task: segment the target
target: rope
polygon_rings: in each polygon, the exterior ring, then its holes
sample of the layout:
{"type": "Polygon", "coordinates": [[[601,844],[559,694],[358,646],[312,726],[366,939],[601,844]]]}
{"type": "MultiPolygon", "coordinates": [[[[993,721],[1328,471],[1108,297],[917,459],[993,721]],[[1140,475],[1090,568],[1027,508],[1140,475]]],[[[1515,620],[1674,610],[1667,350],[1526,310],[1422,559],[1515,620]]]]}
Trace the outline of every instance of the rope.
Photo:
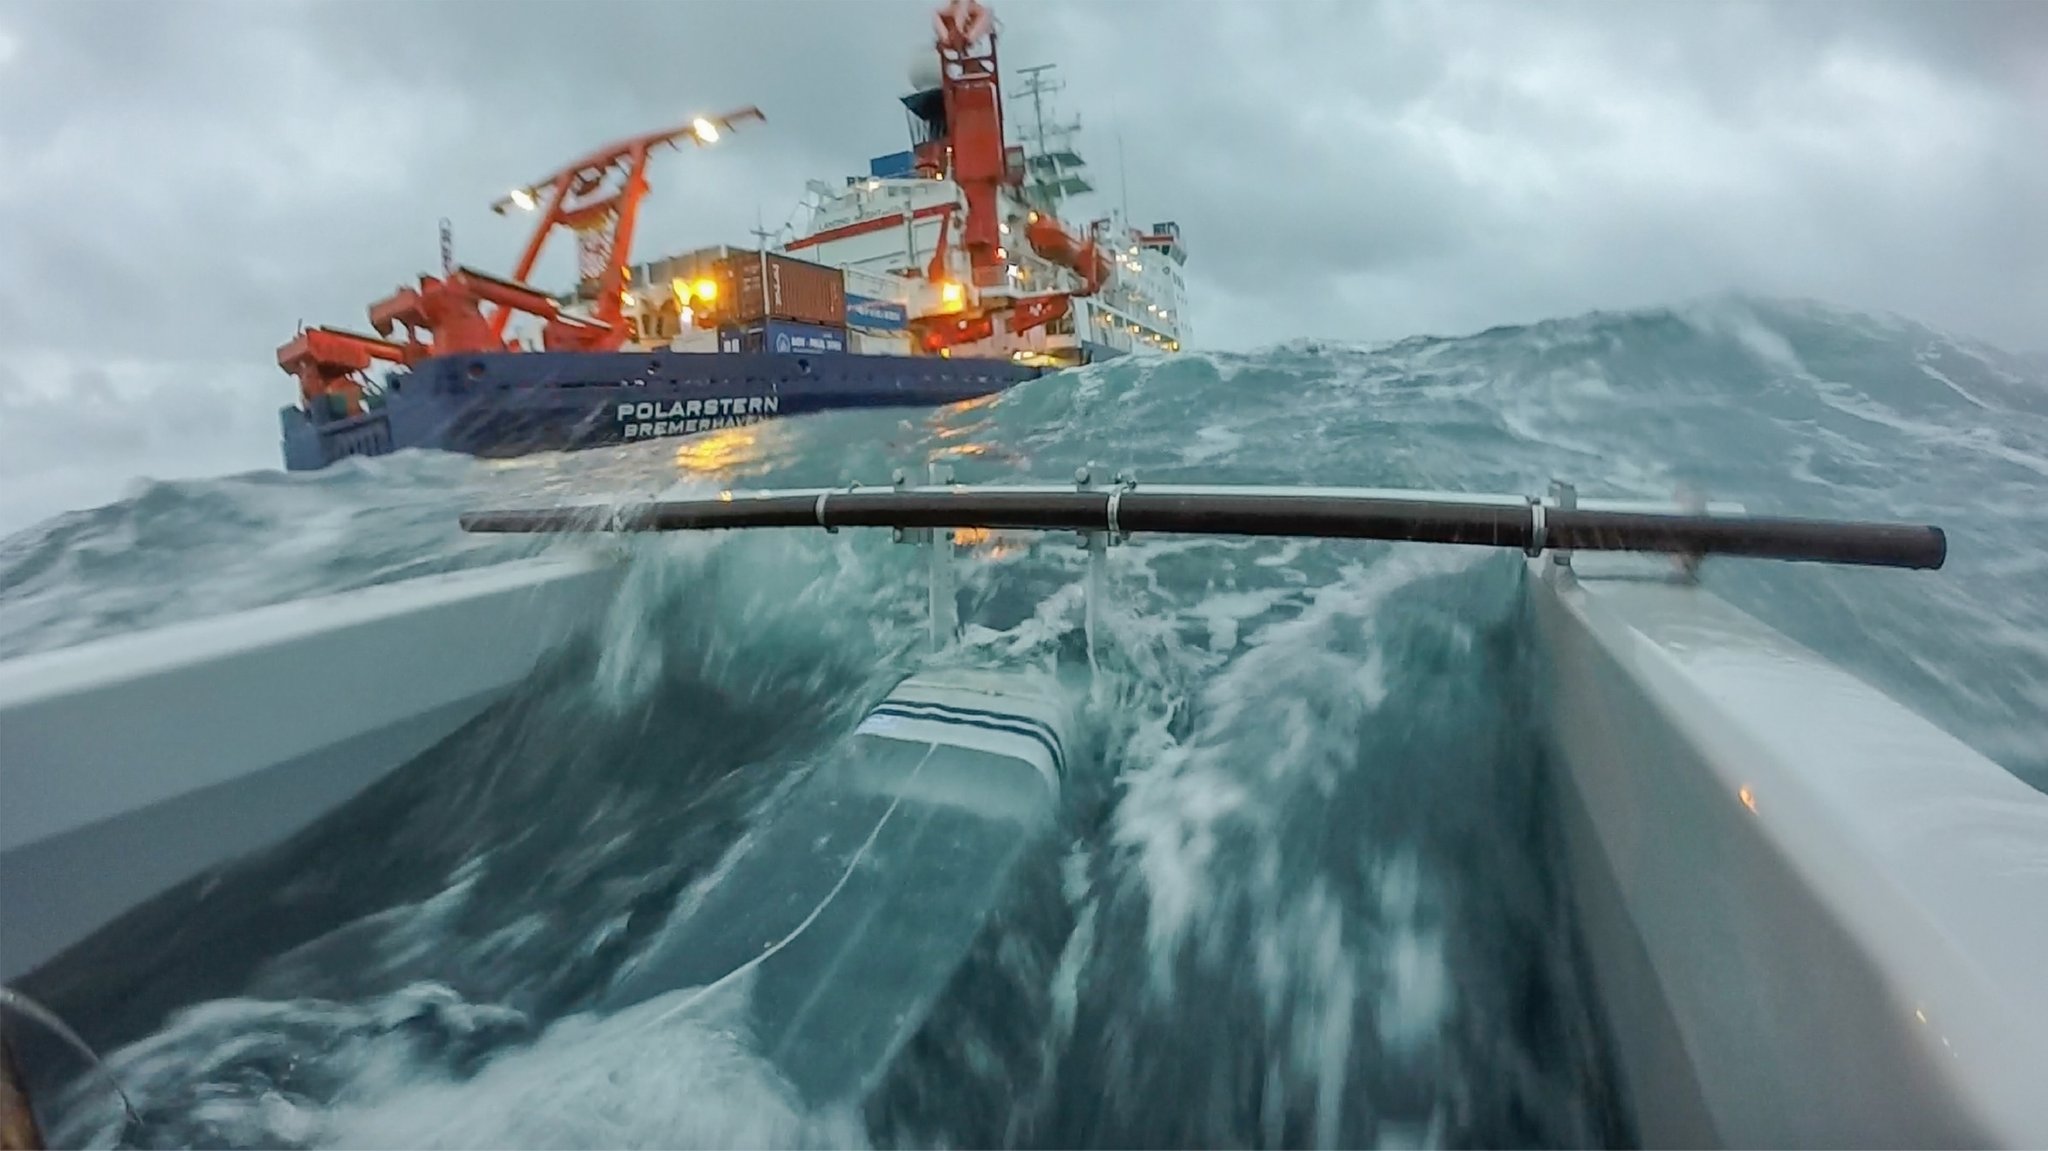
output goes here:
{"type": "Polygon", "coordinates": [[[78,1035],[53,1012],[13,989],[0,985],[0,1006],[10,1007],[43,1025],[79,1053],[98,1072],[120,1100],[126,1119],[126,1124],[120,1134],[141,1126],[141,1120],[130,1100],[112,1071],[82,1038],[78,1035]]]}
{"type": "Polygon", "coordinates": [[[651,1027],[691,1008],[714,992],[783,950],[809,928],[841,892],[901,803],[908,789],[939,746],[932,742],[904,782],[906,787],[894,797],[832,888],[801,922],[785,936],[771,944],[758,955],[739,965],[726,974],[700,988],[683,1001],[648,1022],[651,1027]]]}

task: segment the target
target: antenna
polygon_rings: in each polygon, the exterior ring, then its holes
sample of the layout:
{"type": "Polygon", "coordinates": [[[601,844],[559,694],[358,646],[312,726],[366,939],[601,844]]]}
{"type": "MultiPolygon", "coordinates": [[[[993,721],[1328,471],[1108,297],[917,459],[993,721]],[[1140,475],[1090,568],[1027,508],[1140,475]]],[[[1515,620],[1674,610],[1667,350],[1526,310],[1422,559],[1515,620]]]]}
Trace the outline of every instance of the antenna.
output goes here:
{"type": "Polygon", "coordinates": [[[1127,228],[1131,226],[1128,208],[1128,186],[1124,156],[1124,138],[1119,111],[1113,99],[1112,112],[1116,122],[1116,133],[1118,168],[1118,177],[1121,206],[1120,210],[1123,226],[1127,228]]]}
{"type": "Polygon", "coordinates": [[[759,252],[764,320],[765,314],[771,310],[768,304],[771,298],[768,274],[768,241],[773,234],[765,229],[761,208],[757,201],[757,223],[751,233],[756,239],[759,252]]]}
{"type": "Polygon", "coordinates": [[[1057,66],[1052,64],[1041,64],[1021,68],[1017,70],[1027,77],[1022,93],[1031,97],[1033,116],[1032,134],[1039,154],[1046,154],[1046,127],[1043,103],[1043,98],[1046,94],[1064,89],[1064,82],[1046,79],[1043,75],[1057,66]]]}
{"type": "Polygon", "coordinates": [[[440,250],[443,276],[451,274],[454,270],[452,231],[452,224],[448,218],[442,218],[439,223],[440,250]]]}
{"type": "Polygon", "coordinates": [[[1050,76],[1057,64],[1041,64],[1016,69],[1025,77],[1024,86],[1008,94],[1011,99],[1029,98],[1031,107],[1031,122],[1021,135],[1027,146],[1028,185],[1034,206],[1043,211],[1056,212],[1061,201],[1072,195],[1092,190],[1081,171],[1085,164],[1073,147],[1072,139],[1080,126],[1079,119],[1056,123],[1048,119],[1047,97],[1065,89],[1065,82],[1050,76]]]}

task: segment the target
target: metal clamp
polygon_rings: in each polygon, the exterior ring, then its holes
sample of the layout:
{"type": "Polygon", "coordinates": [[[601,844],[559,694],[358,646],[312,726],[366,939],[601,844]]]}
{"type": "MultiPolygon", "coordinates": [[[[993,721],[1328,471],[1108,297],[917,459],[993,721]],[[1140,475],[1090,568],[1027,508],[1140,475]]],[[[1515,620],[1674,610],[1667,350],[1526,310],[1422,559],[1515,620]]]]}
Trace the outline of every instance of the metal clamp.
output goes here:
{"type": "Polygon", "coordinates": [[[1546,508],[1540,496],[1526,497],[1530,513],[1531,531],[1529,541],[1525,547],[1525,554],[1533,558],[1543,554],[1546,544],[1546,508]]]}
{"type": "Polygon", "coordinates": [[[1124,493],[1137,488],[1137,481],[1134,474],[1127,470],[1119,470],[1114,477],[1114,486],[1110,493],[1107,506],[1107,524],[1108,532],[1107,541],[1110,546],[1119,546],[1128,539],[1128,533],[1123,531],[1119,522],[1119,510],[1121,497],[1124,493]]]}
{"type": "MultiPolygon", "coordinates": [[[[1560,511],[1571,511],[1577,508],[1576,486],[1561,479],[1553,478],[1550,483],[1550,493],[1560,511]]],[[[1571,553],[1569,549],[1552,550],[1551,560],[1553,567],[1569,569],[1571,565],[1571,553]]]]}
{"type": "MultiPolygon", "coordinates": [[[[827,523],[826,516],[827,502],[831,494],[839,494],[837,489],[820,492],[815,503],[814,514],[817,524],[829,534],[837,534],[838,528],[827,523]]],[[[857,480],[849,483],[843,492],[850,494],[862,486],[857,480]]]]}
{"type": "MultiPolygon", "coordinates": [[[[1100,533],[1083,529],[1078,533],[1080,546],[1085,549],[1092,546],[1091,540],[1097,535],[1104,535],[1107,546],[1116,546],[1128,539],[1128,533],[1121,528],[1119,514],[1121,495],[1137,486],[1135,475],[1127,469],[1120,469],[1114,475],[1107,488],[1106,531],[1100,533]]],[[[1106,489],[1094,480],[1094,465],[1086,464],[1075,468],[1074,481],[1076,490],[1081,492],[1102,491],[1106,489]]]]}
{"type": "MultiPolygon", "coordinates": [[[[899,493],[909,490],[909,477],[906,470],[899,467],[892,471],[891,481],[893,490],[899,493]]],[[[891,528],[891,538],[894,543],[912,542],[912,538],[905,528],[898,526],[891,528]]]]}
{"type": "MultiPolygon", "coordinates": [[[[1707,515],[1708,501],[1704,491],[1682,482],[1674,493],[1674,502],[1683,514],[1707,515]]],[[[1697,550],[1675,553],[1674,561],[1682,579],[1689,583],[1697,583],[1705,555],[1697,550]]]]}

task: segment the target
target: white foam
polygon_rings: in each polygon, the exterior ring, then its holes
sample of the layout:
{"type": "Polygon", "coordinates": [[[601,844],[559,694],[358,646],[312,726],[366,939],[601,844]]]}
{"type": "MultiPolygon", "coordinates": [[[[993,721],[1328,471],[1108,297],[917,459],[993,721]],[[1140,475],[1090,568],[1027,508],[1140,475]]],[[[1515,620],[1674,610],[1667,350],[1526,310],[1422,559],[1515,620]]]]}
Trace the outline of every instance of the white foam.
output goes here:
{"type": "Polygon", "coordinates": [[[1920,371],[1929,378],[1945,386],[1964,400],[1977,407],[1989,410],[1991,406],[1964,388],[1950,377],[1933,366],[1927,353],[1922,351],[1916,353],[1915,358],[1920,371]]]}
{"type": "Polygon", "coordinates": [[[619,1148],[864,1147],[866,1134],[856,1114],[805,1114],[771,1064],[753,1052],[729,1016],[680,1014],[671,1010],[691,992],[679,991],[650,1000],[613,1016],[575,1015],[556,1022],[532,1045],[501,1053],[472,1078],[458,1081],[391,1062],[369,1069],[322,1123],[322,1145],[353,1148],[546,1148],[576,1146],[619,1148]]]}
{"type": "Polygon", "coordinates": [[[1738,301],[1723,298],[1693,303],[1673,310],[1676,316],[1702,334],[1724,336],[1733,339],[1765,365],[1792,376],[1807,376],[1806,367],[1788,340],[1766,324],[1748,307],[1738,301]]]}
{"type": "Polygon", "coordinates": [[[1291,592],[1284,588],[1215,593],[1204,597],[1190,609],[1189,613],[1207,622],[1210,634],[1209,647],[1213,652],[1229,652],[1239,645],[1238,631],[1240,622],[1262,615],[1291,598],[1291,592]]]}
{"type": "MultiPolygon", "coordinates": [[[[1124,775],[1125,793],[1113,816],[1112,841],[1132,853],[1150,903],[1147,927],[1152,989],[1157,996],[1172,996],[1174,958],[1215,891],[1241,890],[1248,877],[1240,873],[1218,874],[1213,870],[1221,830],[1228,819],[1271,825],[1288,790],[1305,786],[1330,792],[1336,783],[1332,749],[1345,743],[1345,734],[1387,698],[1384,666],[1369,653],[1361,660],[1329,650],[1339,629],[1370,629],[1370,619],[1387,596],[1405,586],[1472,566],[1480,557],[1453,549],[1412,548],[1394,551],[1370,567],[1347,569],[1341,581],[1318,589],[1300,616],[1261,628],[1246,651],[1208,682],[1202,693],[1202,725],[1188,745],[1169,744],[1124,775]]],[[[1278,845],[1268,845],[1267,854],[1277,858],[1278,845]]],[[[1280,900],[1277,889],[1260,896],[1280,900]]]]}
{"type": "Polygon", "coordinates": [[[1382,931],[1379,959],[1383,970],[1375,1014],[1380,1041],[1386,1050],[1409,1054],[1446,1024],[1451,1003],[1451,987],[1442,931],[1423,923],[1423,878],[1414,856],[1405,853],[1380,866],[1376,888],[1382,931]]]}
{"type": "Polygon", "coordinates": [[[1225,426],[1217,425],[1208,425],[1196,430],[1193,440],[1181,453],[1183,461],[1190,464],[1205,462],[1230,455],[1243,446],[1244,438],[1241,433],[1225,426]]]}

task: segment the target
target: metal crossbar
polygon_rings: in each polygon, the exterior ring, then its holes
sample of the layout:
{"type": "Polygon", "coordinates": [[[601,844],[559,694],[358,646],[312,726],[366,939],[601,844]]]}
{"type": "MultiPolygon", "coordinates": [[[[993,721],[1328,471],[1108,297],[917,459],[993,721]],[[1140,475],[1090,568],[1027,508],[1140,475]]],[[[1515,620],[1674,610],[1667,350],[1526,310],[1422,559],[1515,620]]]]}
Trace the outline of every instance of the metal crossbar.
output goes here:
{"type": "Polygon", "coordinates": [[[1537,556],[1547,550],[1656,552],[1687,556],[1727,555],[1780,560],[1938,570],[1946,558],[1946,533],[1932,525],[1758,516],[1730,504],[1692,505],[1574,499],[1566,486],[1547,496],[1483,495],[1363,488],[1091,484],[1083,474],[1075,486],[951,485],[779,490],[613,507],[478,511],[462,515],[461,526],[470,532],[657,532],[779,527],[838,528],[1067,530],[1121,537],[1136,533],[1204,534],[1382,540],[1509,547],[1537,556]]]}

